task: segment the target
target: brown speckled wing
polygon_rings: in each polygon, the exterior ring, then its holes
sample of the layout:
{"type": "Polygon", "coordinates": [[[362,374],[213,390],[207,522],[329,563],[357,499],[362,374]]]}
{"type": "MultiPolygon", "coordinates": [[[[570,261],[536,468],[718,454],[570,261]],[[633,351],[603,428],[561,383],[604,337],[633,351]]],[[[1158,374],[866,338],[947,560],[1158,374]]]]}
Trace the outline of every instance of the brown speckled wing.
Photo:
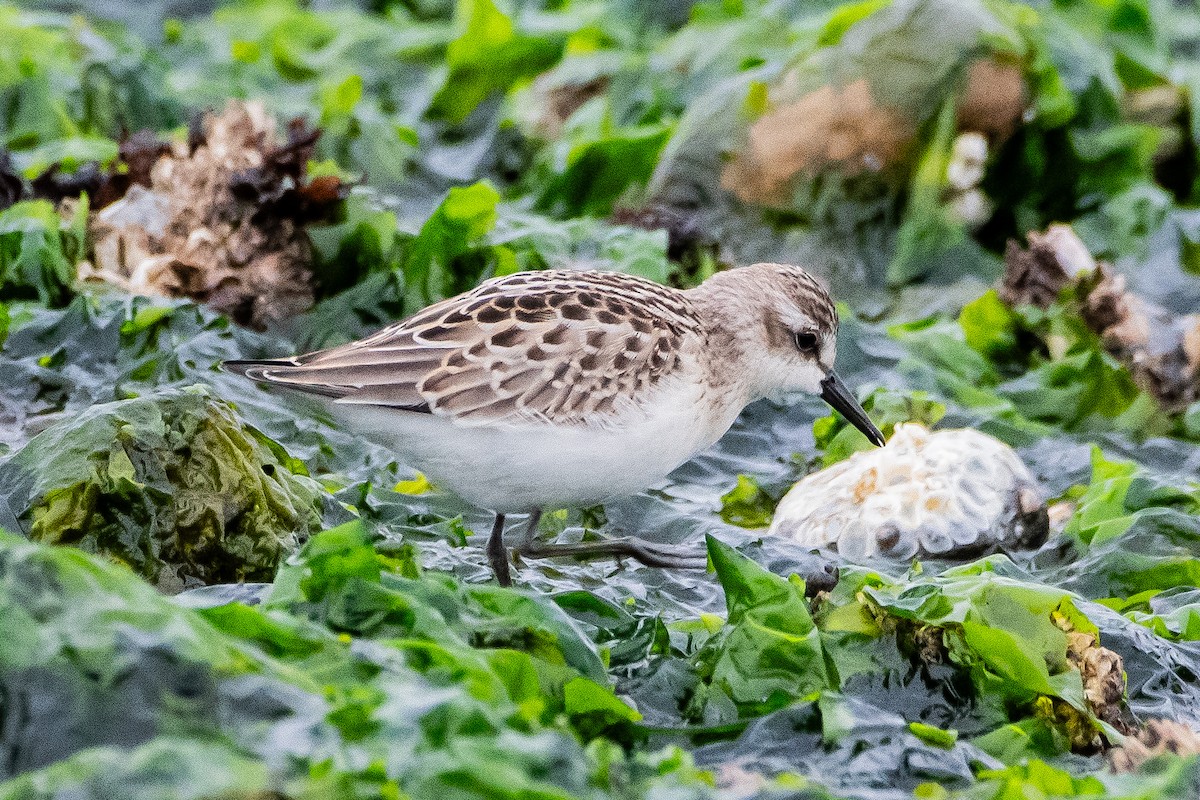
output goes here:
{"type": "Polygon", "coordinates": [[[421,410],[473,424],[530,421],[575,424],[614,416],[679,367],[683,340],[700,326],[684,294],[667,287],[618,273],[546,271],[520,273],[486,282],[473,291],[442,302],[358,342],[288,360],[238,367],[251,378],[337,399],[341,402],[421,410]]]}

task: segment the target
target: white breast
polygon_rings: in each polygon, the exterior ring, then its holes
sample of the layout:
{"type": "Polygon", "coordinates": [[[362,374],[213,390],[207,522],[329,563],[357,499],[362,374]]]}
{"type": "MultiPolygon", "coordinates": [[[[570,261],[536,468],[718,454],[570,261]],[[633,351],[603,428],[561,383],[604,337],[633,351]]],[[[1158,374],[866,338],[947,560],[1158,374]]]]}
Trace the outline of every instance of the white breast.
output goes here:
{"type": "Polygon", "coordinates": [[[459,426],[444,417],[371,406],[330,403],[333,414],[354,430],[395,450],[400,460],[426,474],[433,482],[480,507],[504,513],[527,512],[535,508],[564,508],[584,506],[637,492],[657,481],[723,435],[742,408],[726,400],[715,402],[702,384],[678,381],[665,384],[642,409],[632,409],[612,424],[601,426],[557,426],[545,423],[482,427],[459,426]]]}

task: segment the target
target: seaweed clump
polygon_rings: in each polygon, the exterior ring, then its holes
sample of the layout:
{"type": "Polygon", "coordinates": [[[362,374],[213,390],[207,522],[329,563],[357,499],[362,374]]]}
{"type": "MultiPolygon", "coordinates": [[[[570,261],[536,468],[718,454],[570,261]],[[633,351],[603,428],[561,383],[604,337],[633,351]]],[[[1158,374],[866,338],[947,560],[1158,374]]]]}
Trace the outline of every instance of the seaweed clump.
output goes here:
{"type": "Polygon", "coordinates": [[[1086,704],[1091,716],[1085,714],[1062,699],[1043,696],[1034,704],[1037,715],[1058,726],[1067,738],[1073,752],[1088,754],[1106,749],[1111,743],[1106,731],[1097,722],[1101,722],[1122,734],[1131,734],[1135,729],[1135,722],[1125,701],[1126,685],[1123,661],[1117,653],[1101,646],[1095,634],[1075,630],[1073,624],[1063,616],[1055,614],[1052,621],[1067,635],[1066,655],[1069,665],[1079,673],[1086,704]]]}
{"type": "Polygon", "coordinates": [[[1200,735],[1183,723],[1165,719],[1152,719],[1147,721],[1143,729],[1135,735],[1129,737],[1118,747],[1112,749],[1108,754],[1109,763],[1114,772],[1135,772],[1146,762],[1156,757],[1168,754],[1186,757],[1200,754],[1200,735]]]}
{"type": "Polygon", "coordinates": [[[89,233],[94,243],[92,264],[81,265],[80,278],[105,281],[131,293],[195,299],[229,316],[239,323],[262,330],[313,306],[312,246],[305,225],[330,218],[340,206],[346,189],[336,176],[308,176],[307,166],[321,132],[296,119],[289,123],[286,140],[279,143],[275,123],[260,104],[231,102],[222,113],[201,117],[187,146],[179,143],[150,167],[148,185],[136,182],[122,198],[92,215],[89,233]]]}
{"type": "MultiPolygon", "coordinates": [[[[749,126],[744,143],[722,171],[722,186],[745,203],[784,207],[789,204],[796,177],[815,178],[829,171],[846,177],[864,174],[880,174],[888,184],[898,185],[907,179],[920,147],[919,134],[922,123],[902,100],[881,98],[868,77],[860,77],[843,85],[824,84],[796,98],[795,74],[785,77],[775,89],[788,100],[771,97],[772,105],[749,126]]],[[[1016,132],[1028,103],[1028,91],[1022,71],[1017,65],[989,57],[975,60],[963,68],[964,78],[957,90],[957,130],[981,136],[992,148],[1002,144],[1016,132]]]]}
{"type": "Polygon", "coordinates": [[[827,169],[836,169],[851,175],[862,171],[879,172],[905,160],[913,140],[914,126],[902,113],[874,101],[868,81],[860,79],[843,88],[825,85],[791,103],[769,111],[750,126],[745,148],[735,156],[723,172],[721,185],[744,202],[777,205],[785,203],[791,182],[798,174],[816,175],[827,169]]]}
{"type": "Polygon", "coordinates": [[[306,477],[293,473],[287,452],[260,433],[240,422],[231,407],[201,387],[164,390],[144,397],[93,406],[74,418],[44,430],[0,469],[0,527],[14,527],[35,541],[74,546],[122,562],[167,593],[214,583],[271,580],[280,561],[321,525],[319,490],[306,477]]]}
{"type": "Polygon", "coordinates": [[[1168,412],[1179,412],[1200,398],[1200,314],[1179,316],[1129,291],[1125,278],[1107,263],[1095,260],[1073,230],[1067,225],[1052,225],[1045,233],[1029,232],[1027,249],[1010,240],[1005,258],[1006,268],[998,294],[1011,308],[1028,304],[1046,310],[1065,296],[1068,302],[1073,302],[1087,327],[1097,335],[1106,350],[1127,367],[1137,384],[1157,399],[1168,412]]]}

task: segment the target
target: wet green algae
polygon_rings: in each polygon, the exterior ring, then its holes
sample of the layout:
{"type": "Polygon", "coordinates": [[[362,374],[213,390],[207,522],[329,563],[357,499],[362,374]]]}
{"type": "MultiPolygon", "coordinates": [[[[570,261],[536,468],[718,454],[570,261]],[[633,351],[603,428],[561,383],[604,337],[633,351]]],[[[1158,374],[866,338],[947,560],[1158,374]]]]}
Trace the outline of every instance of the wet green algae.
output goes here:
{"type": "Polygon", "coordinates": [[[6,503],[16,527],[31,539],[50,544],[69,544],[127,565],[166,592],[215,583],[271,580],[281,560],[321,526],[321,490],[311,479],[291,471],[298,467],[278,444],[241,422],[233,408],[202,387],[161,390],[139,398],[96,405],[41,432],[0,468],[0,508],[6,503]]]}

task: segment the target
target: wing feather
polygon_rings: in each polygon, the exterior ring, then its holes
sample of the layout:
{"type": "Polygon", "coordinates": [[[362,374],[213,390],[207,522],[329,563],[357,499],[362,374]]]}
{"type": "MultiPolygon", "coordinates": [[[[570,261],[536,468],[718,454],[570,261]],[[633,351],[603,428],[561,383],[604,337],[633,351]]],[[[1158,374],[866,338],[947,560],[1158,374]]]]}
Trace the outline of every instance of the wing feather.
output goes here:
{"type": "Polygon", "coordinates": [[[547,271],[524,273],[488,281],[473,291],[428,307],[411,318],[351,344],[290,359],[265,362],[245,362],[229,367],[257,380],[334,398],[337,403],[379,405],[430,412],[467,424],[484,425],[527,422],[582,424],[613,416],[632,405],[653,386],[679,368],[684,350],[701,326],[683,293],[648,281],[615,273],[547,271]]]}

